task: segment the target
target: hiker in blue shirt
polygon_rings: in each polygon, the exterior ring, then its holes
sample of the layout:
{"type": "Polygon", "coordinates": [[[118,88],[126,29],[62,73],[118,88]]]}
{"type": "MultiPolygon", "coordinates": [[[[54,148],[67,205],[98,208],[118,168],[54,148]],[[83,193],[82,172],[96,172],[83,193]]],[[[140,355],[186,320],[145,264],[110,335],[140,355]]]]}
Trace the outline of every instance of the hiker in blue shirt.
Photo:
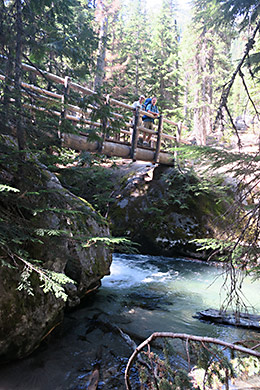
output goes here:
{"type": "MultiPolygon", "coordinates": [[[[154,118],[158,117],[159,116],[159,112],[157,106],[156,107],[157,98],[155,97],[153,97],[150,104],[147,105],[146,110],[148,113],[153,114],[154,118]]],[[[143,118],[143,123],[145,128],[153,130],[153,127],[154,119],[150,117],[146,116],[144,117],[143,118]]],[[[149,144],[149,142],[152,136],[152,134],[147,134],[143,133],[143,144],[146,146],[150,145],[149,144]]]]}

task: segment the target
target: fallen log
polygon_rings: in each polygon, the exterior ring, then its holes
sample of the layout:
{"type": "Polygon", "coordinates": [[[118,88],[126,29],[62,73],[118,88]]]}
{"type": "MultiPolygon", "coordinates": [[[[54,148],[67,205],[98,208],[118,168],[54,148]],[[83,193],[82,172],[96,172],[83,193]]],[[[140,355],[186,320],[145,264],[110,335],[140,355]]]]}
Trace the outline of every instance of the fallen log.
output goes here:
{"type": "Polygon", "coordinates": [[[197,312],[197,317],[200,319],[217,323],[226,324],[234,326],[249,328],[256,329],[260,330],[260,315],[256,315],[247,313],[242,313],[230,312],[212,309],[208,309],[206,310],[197,312]]]}

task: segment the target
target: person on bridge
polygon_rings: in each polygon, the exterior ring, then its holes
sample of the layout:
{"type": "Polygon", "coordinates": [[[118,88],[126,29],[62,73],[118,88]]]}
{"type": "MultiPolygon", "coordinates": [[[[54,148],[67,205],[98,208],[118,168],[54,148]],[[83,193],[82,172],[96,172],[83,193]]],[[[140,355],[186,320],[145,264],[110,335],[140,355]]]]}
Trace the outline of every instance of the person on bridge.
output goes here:
{"type": "Polygon", "coordinates": [[[132,106],[135,110],[137,108],[144,109],[144,105],[143,104],[145,100],[145,96],[143,95],[142,94],[139,98],[139,100],[134,102],[132,106]]]}
{"type": "MultiPolygon", "coordinates": [[[[145,110],[144,101],[145,101],[145,97],[144,95],[140,95],[139,100],[135,101],[132,105],[132,107],[136,110],[138,108],[144,110],[145,110]]],[[[133,117],[130,122],[131,126],[133,126],[135,122],[135,111],[133,117]]],[[[131,128],[131,132],[133,131],[131,128]]]]}
{"type": "MultiPolygon", "coordinates": [[[[153,97],[150,104],[147,105],[146,110],[148,113],[153,114],[154,118],[151,117],[146,116],[143,118],[144,126],[144,127],[148,129],[153,130],[154,119],[155,118],[159,116],[159,111],[156,105],[157,99],[156,97],[153,97]]],[[[152,136],[152,134],[147,134],[143,133],[143,144],[144,146],[148,146],[151,138],[152,136]]]]}

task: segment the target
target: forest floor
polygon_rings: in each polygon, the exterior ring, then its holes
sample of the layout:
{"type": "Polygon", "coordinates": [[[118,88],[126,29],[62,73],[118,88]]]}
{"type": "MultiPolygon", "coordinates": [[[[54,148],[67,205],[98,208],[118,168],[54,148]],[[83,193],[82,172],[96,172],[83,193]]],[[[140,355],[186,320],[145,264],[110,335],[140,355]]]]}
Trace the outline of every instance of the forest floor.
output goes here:
{"type": "Polygon", "coordinates": [[[259,152],[259,146],[260,148],[259,139],[259,129],[255,130],[249,129],[248,131],[242,132],[237,132],[240,140],[241,147],[238,146],[238,138],[236,134],[232,134],[229,139],[223,140],[220,134],[216,135],[210,135],[207,142],[208,146],[217,147],[222,146],[233,152],[249,153],[253,154],[259,152]]]}

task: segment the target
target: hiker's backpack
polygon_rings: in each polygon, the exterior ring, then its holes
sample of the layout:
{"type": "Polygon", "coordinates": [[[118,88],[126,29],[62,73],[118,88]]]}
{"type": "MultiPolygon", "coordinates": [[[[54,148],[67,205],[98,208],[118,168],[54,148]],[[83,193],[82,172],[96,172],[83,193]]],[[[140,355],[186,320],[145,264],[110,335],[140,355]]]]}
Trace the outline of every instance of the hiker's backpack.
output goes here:
{"type": "MultiPolygon", "coordinates": [[[[147,98],[144,103],[144,108],[146,112],[147,109],[147,107],[150,103],[151,105],[152,99],[153,98],[147,98]]],[[[147,114],[146,116],[145,114],[142,118],[143,120],[148,118],[147,114]]]]}

